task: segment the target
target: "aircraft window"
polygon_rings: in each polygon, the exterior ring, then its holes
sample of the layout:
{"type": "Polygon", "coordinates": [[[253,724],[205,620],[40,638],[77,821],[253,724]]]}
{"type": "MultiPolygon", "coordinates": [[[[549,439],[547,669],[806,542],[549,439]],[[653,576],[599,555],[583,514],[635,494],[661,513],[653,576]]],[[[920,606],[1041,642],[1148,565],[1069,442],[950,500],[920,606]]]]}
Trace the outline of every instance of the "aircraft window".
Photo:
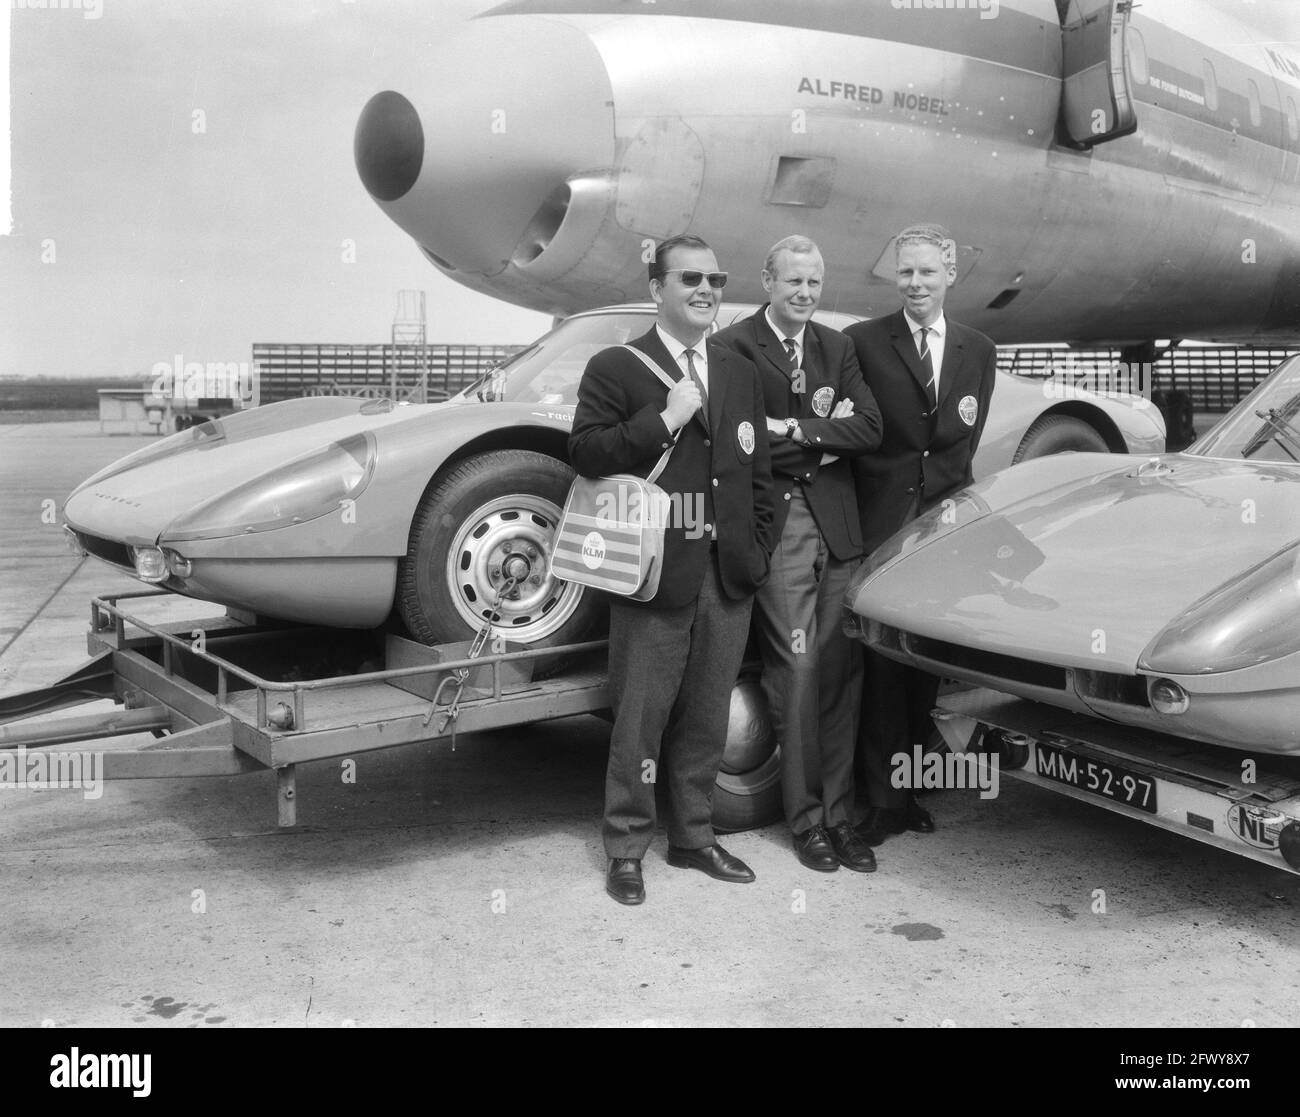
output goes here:
{"type": "Polygon", "coordinates": [[[1203,60],[1204,95],[1207,108],[1211,111],[1217,111],[1219,106],[1217,78],[1213,65],[1209,60],[1203,60]]]}
{"type": "Polygon", "coordinates": [[[1250,122],[1253,127],[1259,127],[1262,121],[1260,89],[1254,80],[1248,79],[1247,84],[1248,89],[1250,122]]]}
{"type": "Polygon", "coordinates": [[[1149,78],[1148,58],[1144,41],[1140,32],[1130,26],[1127,31],[1126,47],[1128,56],[1130,73],[1137,84],[1146,84],[1149,78]]]}
{"type": "Polygon", "coordinates": [[[819,157],[809,158],[781,156],[778,161],[775,177],[769,199],[770,204],[823,208],[829,201],[836,164],[835,159],[819,157]]]}
{"type": "Polygon", "coordinates": [[[1290,138],[1293,142],[1300,138],[1300,116],[1297,112],[1297,106],[1294,98],[1288,96],[1286,103],[1288,131],[1290,138]]]}

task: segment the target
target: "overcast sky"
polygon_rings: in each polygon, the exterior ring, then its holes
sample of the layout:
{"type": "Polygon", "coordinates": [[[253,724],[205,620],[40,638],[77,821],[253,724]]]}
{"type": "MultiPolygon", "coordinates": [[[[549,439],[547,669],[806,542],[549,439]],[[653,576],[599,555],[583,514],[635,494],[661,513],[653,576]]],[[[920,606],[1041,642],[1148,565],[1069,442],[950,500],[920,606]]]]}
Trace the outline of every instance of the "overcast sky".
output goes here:
{"type": "MultiPolygon", "coordinates": [[[[493,4],[480,0],[15,0],[11,18],[12,235],[0,238],[0,374],[147,374],[153,364],[180,352],[187,361],[247,361],[253,341],[374,342],[388,338],[399,288],[427,290],[431,341],[525,342],[546,328],[549,319],[465,290],[439,275],[365,194],[352,165],[352,133],[361,108],[374,91],[403,85],[427,47],[456,23],[493,4]],[[28,3],[64,3],[101,11],[30,10],[28,3]],[[356,263],[340,259],[345,238],[356,242],[356,263]],[[193,131],[194,110],[204,113],[205,132],[193,131]]],[[[1300,0],[1223,0],[1252,14],[1281,38],[1295,27],[1300,0]]]]}

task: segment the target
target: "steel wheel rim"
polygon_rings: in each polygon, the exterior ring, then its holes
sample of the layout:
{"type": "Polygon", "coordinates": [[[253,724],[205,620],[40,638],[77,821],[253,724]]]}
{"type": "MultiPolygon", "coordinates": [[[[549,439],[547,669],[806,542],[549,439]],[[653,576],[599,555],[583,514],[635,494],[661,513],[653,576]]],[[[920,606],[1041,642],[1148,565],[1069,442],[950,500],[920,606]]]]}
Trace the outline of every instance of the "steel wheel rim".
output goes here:
{"type": "Polygon", "coordinates": [[[549,573],[549,550],[560,515],[559,507],[543,497],[527,494],[510,494],[482,504],[459,526],[448,553],[444,576],[455,611],[472,629],[479,630],[488,619],[492,602],[506,578],[506,569],[526,569],[526,580],[502,601],[493,631],[521,642],[534,642],[554,634],[573,614],[581,598],[583,587],[556,579],[549,573]]]}

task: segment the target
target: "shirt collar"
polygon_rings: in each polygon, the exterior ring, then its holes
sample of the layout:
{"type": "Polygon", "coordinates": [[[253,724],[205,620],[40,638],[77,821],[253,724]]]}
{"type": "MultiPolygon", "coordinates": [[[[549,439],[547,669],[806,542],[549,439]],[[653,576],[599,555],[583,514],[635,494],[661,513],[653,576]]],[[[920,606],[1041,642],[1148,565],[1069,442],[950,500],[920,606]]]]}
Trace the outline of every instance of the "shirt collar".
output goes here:
{"type": "MultiPolygon", "coordinates": [[[[929,327],[941,340],[946,338],[946,318],[942,311],[939,317],[929,327]]],[[[912,336],[922,329],[921,324],[912,318],[905,308],[903,312],[912,336]]]]}
{"type": "Polygon", "coordinates": [[[790,335],[783,334],[773,320],[771,313],[771,307],[769,303],[764,310],[764,316],[768,325],[779,341],[784,342],[786,337],[790,337],[801,352],[804,344],[803,340],[807,325],[801,327],[797,333],[790,335]]]}
{"type": "MultiPolygon", "coordinates": [[[[674,361],[680,363],[688,347],[663,329],[657,322],[655,328],[661,341],[674,361]]],[[[707,362],[707,354],[706,350],[707,334],[692,347],[698,357],[707,362]]]]}

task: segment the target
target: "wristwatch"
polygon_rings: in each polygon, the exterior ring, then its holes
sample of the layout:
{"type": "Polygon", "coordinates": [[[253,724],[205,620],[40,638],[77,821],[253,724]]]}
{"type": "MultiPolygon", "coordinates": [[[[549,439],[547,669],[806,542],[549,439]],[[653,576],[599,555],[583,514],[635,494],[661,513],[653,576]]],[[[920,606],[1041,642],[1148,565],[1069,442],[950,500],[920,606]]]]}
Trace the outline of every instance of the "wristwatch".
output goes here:
{"type": "Polygon", "coordinates": [[[795,431],[799,428],[799,420],[796,418],[788,418],[785,420],[786,434],[787,438],[794,440],[795,431]]]}

